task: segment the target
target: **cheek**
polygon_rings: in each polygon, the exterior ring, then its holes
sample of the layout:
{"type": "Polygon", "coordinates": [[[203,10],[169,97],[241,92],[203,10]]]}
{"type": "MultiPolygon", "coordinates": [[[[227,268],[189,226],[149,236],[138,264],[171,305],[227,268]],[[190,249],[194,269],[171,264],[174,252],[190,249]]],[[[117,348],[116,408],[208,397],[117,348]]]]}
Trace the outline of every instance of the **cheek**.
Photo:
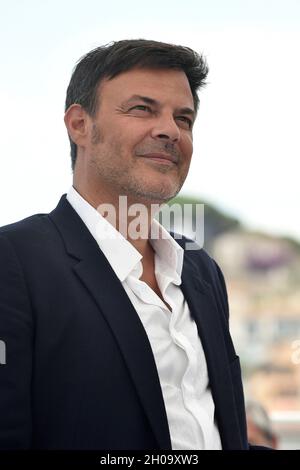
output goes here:
{"type": "Polygon", "coordinates": [[[193,143],[191,139],[188,139],[183,143],[182,148],[182,152],[185,158],[184,158],[186,162],[190,162],[192,156],[193,150],[193,143]]]}
{"type": "Polygon", "coordinates": [[[142,126],[138,127],[133,125],[127,125],[115,129],[111,135],[113,141],[125,152],[131,152],[135,146],[144,140],[147,134],[142,126]]]}

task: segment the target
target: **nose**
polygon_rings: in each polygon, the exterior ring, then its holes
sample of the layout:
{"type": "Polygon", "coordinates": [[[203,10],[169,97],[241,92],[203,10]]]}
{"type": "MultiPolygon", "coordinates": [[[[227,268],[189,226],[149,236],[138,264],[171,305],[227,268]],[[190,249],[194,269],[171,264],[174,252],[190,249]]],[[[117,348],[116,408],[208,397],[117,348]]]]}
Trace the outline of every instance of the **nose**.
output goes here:
{"type": "Polygon", "coordinates": [[[179,142],[180,138],[180,130],[175,121],[173,115],[165,114],[155,118],[155,123],[152,129],[152,137],[156,139],[161,139],[170,140],[173,142],[179,142]]]}

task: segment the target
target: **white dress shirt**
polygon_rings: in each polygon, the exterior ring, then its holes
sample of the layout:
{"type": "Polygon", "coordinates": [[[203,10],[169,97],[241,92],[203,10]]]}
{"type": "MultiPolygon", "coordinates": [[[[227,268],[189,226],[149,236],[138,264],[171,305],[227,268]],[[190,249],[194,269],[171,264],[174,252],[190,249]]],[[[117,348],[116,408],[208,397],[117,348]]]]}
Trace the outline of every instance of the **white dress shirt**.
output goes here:
{"type": "MultiPolygon", "coordinates": [[[[97,242],[122,284],[144,327],[150,342],[158,372],[168,420],[172,450],[183,450],[221,449],[220,437],[214,417],[215,408],[209,385],[206,360],[195,322],[191,317],[188,305],[180,288],[184,251],[163,227],[159,226],[165,236],[150,241],[155,252],[155,275],[162,295],[167,304],[171,307],[171,312],[158,295],[144,282],[140,280],[143,270],[141,261],[142,255],[93,207],[72,187],[68,190],[67,199],[83,221],[97,242]]],[[[154,219],[153,224],[160,224],[154,219]]]]}

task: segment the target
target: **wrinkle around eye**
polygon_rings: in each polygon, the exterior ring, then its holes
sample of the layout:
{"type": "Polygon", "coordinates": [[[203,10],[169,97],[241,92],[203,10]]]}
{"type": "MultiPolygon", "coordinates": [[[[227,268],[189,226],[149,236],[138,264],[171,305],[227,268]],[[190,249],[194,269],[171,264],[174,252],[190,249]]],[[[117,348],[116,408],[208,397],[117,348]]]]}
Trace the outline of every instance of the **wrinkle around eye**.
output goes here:
{"type": "Polygon", "coordinates": [[[134,112],[148,113],[152,113],[153,112],[151,108],[149,106],[143,105],[137,105],[135,106],[130,108],[127,112],[127,113],[134,112]]]}
{"type": "Polygon", "coordinates": [[[129,117],[144,118],[154,117],[155,113],[152,109],[148,109],[146,106],[146,109],[141,109],[136,107],[132,107],[124,112],[124,116],[125,115],[129,117]]]}
{"type": "Polygon", "coordinates": [[[190,119],[184,116],[180,116],[176,117],[176,119],[187,125],[188,130],[192,130],[193,125],[193,121],[190,119]]]}

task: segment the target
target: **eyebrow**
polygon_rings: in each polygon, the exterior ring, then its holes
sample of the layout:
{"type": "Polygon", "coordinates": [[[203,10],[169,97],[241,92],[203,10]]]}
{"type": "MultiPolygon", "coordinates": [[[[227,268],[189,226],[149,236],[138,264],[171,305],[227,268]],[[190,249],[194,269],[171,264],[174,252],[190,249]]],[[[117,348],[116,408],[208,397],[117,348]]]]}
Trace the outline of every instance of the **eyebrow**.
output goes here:
{"type": "MultiPolygon", "coordinates": [[[[122,103],[123,105],[128,104],[131,102],[139,100],[144,102],[144,103],[156,106],[161,106],[160,102],[152,98],[146,96],[136,95],[137,94],[133,95],[127,100],[122,103]]],[[[184,108],[180,108],[176,109],[176,112],[191,115],[194,119],[196,114],[194,110],[188,107],[182,107],[184,108]]]]}

